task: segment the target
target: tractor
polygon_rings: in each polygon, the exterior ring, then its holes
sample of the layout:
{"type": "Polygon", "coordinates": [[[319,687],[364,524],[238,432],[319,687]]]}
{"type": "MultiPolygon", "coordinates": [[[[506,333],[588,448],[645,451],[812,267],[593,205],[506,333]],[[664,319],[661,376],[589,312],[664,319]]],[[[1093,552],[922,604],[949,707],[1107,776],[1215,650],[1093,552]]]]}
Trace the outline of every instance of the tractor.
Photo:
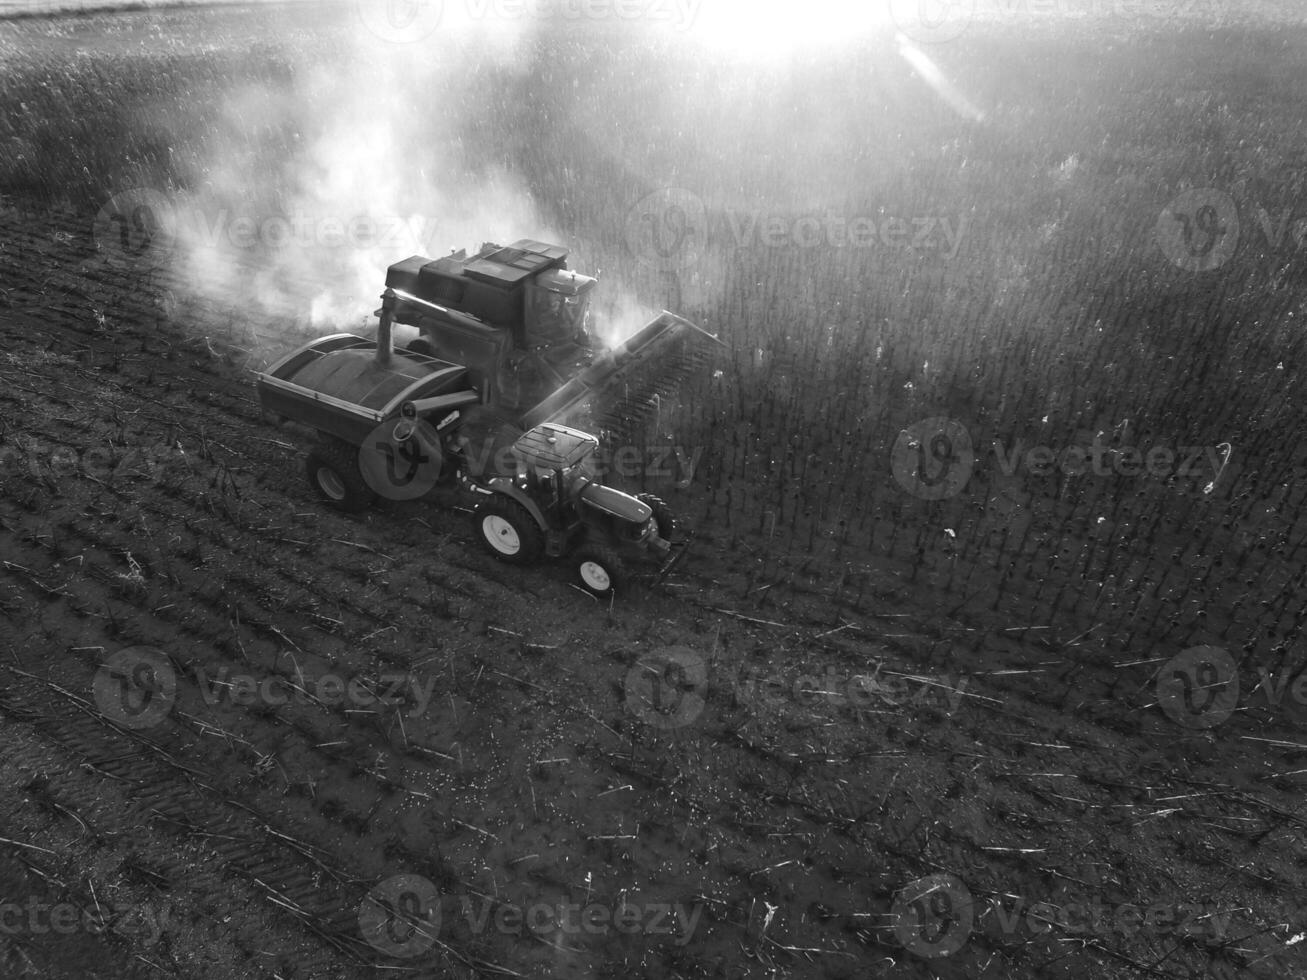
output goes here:
{"type": "MultiPolygon", "coordinates": [[[[540,391],[540,401],[524,402],[521,366],[526,359],[511,321],[493,323],[387,286],[383,295],[376,340],[345,333],[319,338],[288,353],[258,376],[257,389],[265,415],[311,428],[318,437],[307,458],[307,475],[314,492],[337,509],[361,512],[377,499],[416,500],[449,488],[471,503],[475,535],[494,558],[514,564],[564,556],[571,562],[580,585],[598,596],[615,594],[626,584],[628,563],[649,558],[665,575],[684,554],[684,542],[672,545],[677,523],[665,502],[649,494],[633,496],[598,482],[594,463],[600,439],[561,420],[607,403],[607,418],[638,422],[642,403],[659,397],[687,365],[687,352],[700,338],[717,339],[666,310],[615,351],[575,343],[576,360],[552,362],[559,370],[540,391]],[[393,323],[416,321],[423,334],[405,350],[394,348],[393,323]]],[[[537,268],[530,287],[550,292],[565,277],[556,254],[548,268],[537,268]]],[[[475,275],[465,284],[464,305],[476,298],[475,275]]],[[[523,311],[529,310],[528,287],[519,284],[523,311]]],[[[585,321],[575,307],[567,315],[572,326],[585,321]]],[[[421,275],[427,264],[399,263],[421,275]]],[[[425,285],[428,294],[451,298],[425,285]]]]}
{"type": "Polygon", "coordinates": [[[627,560],[651,557],[662,566],[670,557],[677,523],[667,503],[652,494],[631,495],[599,483],[594,477],[593,460],[600,443],[594,436],[569,427],[545,423],[529,430],[512,445],[512,453],[521,464],[515,476],[495,476],[485,484],[473,483],[471,489],[481,497],[472,516],[478,539],[493,557],[509,563],[531,563],[542,556],[567,557],[582,587],[600,596],[622,591],[627,583],[627,560]]]}

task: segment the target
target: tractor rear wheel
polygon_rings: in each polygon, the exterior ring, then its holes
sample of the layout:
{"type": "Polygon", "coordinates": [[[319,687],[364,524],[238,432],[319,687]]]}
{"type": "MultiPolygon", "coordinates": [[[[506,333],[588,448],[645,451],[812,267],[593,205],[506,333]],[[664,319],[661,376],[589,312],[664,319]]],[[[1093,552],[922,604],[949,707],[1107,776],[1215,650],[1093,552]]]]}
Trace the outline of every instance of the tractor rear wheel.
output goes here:
{"type": "Polygon", "coordinates": [[[600,597],[608,597],[623,592],[627,583],[627,575],[622,561],[615,551],[605,545],[592,543],[581,546],[571,557],[571,564],[581,585],[588,591],[600,597]]]}
{"type": "Polygon", "coordinates": [[[340,440],[332,439],[320,443],[311,449],[306,460],[306,474],[310,485],[320,498],[341,511],[353,513],[365,510],[375,501],[375,493],[367,484],[359,470],[357,449],[340,440]]]}
{"type": "Polygon", "coordinates": [[[544,537],[538,524],[526,508],[513,499],[498,494],[476,507],[473,519],[478,538],[491,555],[502,561],[518,564],[525,564],[537,560],[543,551],[544,537]]]}
{"type": "Polygon", "coordinates": [[[670,506],[658,496],[648,493],[637,494],[637,498],[651,508],[653,512],[652,517],[654,521],[660,538],[667,541],[671,541],[678,528],[677,520],[670,506]]]}
{"type": "Polygon", "coordinates": [[[411,352],[433,357],[435,356],[435,348],[429,340],[420,337],[412,341],[407,345],[406,349],[411,352]]]}

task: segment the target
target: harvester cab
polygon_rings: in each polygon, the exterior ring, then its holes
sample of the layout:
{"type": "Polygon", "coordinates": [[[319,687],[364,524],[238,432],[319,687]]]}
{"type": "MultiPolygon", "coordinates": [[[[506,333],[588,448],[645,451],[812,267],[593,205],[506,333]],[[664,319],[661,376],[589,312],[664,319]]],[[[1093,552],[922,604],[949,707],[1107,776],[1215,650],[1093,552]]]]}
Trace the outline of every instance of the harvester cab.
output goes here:
{"type": "Polygon", "coordinates": [[[537,276],[527,285],[525,295],[524,332],[525,347],[534,350],[551,350],[569,344],[590,348],[595,345],[589,320],[590,294],[597,281],[591,277],[565,270],[551,270],[537,276]]]}

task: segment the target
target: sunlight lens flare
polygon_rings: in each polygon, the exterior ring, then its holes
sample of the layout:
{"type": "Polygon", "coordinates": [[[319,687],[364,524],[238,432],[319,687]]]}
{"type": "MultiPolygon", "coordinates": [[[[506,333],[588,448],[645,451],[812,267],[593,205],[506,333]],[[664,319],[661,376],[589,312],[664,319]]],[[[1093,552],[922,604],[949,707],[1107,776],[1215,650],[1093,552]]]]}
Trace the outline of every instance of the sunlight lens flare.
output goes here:
{"type": "Polygon", "coordinates": [[[902,34],[897,34],[895,40],[899,53],[930,88],[959,115],[974,121],[982,121],[985,117],[983,111],[970,101],[933,60],[902,34]]]}

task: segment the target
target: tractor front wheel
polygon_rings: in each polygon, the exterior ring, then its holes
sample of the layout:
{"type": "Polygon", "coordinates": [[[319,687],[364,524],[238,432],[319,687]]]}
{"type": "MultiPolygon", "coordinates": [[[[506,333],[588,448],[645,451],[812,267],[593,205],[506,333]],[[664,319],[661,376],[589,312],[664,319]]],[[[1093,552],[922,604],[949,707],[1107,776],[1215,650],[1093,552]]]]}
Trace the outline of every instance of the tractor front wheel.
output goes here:
{"type": "Polygon", "coordinates": [[[587,544],[578,549],[572,557],[571,562],[580,584],[588,591],[600,597],[608,597],[623,591],[627,583],[626,573],[622,561],[615,551],[605,545],[587,544]]]}
{"type": "Polygon", "coordinates": [[[677,531],[678,525],[674,513],[668,504],[658,496],[648,493],[637,494],[637,498],[651,508],[653,520],[660,538],[670,542],[677,531]]]}
{"type": "Polygon", "coordinates": [[[497,495],[478,506],[474,513],[474,525],[479,539],[492,556],[507,563],[524,564],[537,560],[543,550],[544,541],[541,529],[533,517],[520,503],[507,497],[497,495]]]}
{"type": "Polygon", "coordinates": [[[333,439],[320,443],[310,450],[306,462],[306,474],[310,485],[320,498],[339,510],[354,513],[365,510],[374,502],[375,494],[365,481],[359,469],[357,449],[342,441],[333,439]]]}

